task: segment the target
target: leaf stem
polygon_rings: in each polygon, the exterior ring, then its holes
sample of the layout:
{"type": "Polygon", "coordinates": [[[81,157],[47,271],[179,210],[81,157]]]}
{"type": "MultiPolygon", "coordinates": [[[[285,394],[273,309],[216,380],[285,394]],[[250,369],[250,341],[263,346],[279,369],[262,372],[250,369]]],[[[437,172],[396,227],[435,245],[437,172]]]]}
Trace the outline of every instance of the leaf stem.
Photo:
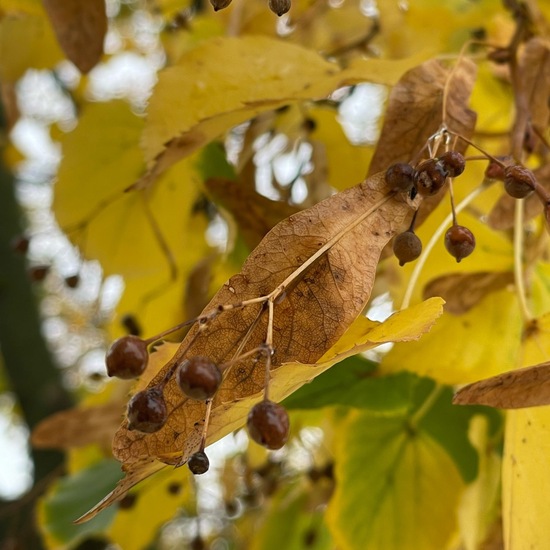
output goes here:
{"type": "Polygon", "coordinates": [[[529,323],[533,318],[527,303],[526,292],[523,269],[523,263],[522,259],[524,230],[523,226],[524,216],[524,199],[517,199],[515,205],[514,228],[514,279],[520,310],[525,322],[529,323]]]}
{"type": "Polygon", "coordinates": [[[452,222],[455,215],[463,210],[476,198],[490,186],[484,183],[477,187],[460,202],[456,207],[455,214],[451,213],[447,215],[443,221],[433,234],[423,251],[415,266],[410,278],[400,309],[405,309],[409,307],[414,289],[417,283],[428,257],[436,243],[441,237],[446,229],[452,222]]]}
{"type": "Polygon", "coordinates": [[[416,429],[422,420],[430,410],[440,396],[445,386],[436,383],[434,388],[426,398],[422,404],[417,410],[411,417],[408,424],[413,430],[416,429]]]}

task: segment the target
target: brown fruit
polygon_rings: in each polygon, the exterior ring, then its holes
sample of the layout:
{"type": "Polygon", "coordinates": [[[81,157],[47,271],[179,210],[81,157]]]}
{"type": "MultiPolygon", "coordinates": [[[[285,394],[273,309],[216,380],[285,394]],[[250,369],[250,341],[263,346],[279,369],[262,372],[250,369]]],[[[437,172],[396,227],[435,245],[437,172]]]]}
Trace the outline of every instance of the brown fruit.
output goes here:
{"type": "Polygon", "coordinates": [[[230,5],[232,0],[210,0],[210,2],[216,12],[227,7],[230,5]]]}
{"type": "Polygon", "coordinates": [[[167,407],[161,390],[158,386],[153,386],[135,394],[129,402],[127,411],[128,427],[129,430],[137,430],[146,433],[153,433],[161,429],[165,423],[167,418],[167,407]]]}
{"type": "Polygon", "coordinates": [[[190,398],[202,401],[212,398],[218,389],[222,381],[222,374],[216,364],[206,357],[196,356],[182,362],[179,366],[176,372],[176,380],[182,392],[190,398]]]}
{"type": "Polygon", "coordinates": [[[147,366],[148,358],[147,345],[145,341],[135,336],[130,335],[115,340],[109,349],[106,355],[106,362],[107,372],[110,377],[114,376],[123,379],[131,379],[136,378],[141,375],[147,366]]]}
{"type": "Polygon", "coordinates": [[[399,261],[399,265],[402,266],[406,263],[416,260],[420,255],[422,251],[422,243],[419,237],[412,231],[408,230],[396,236],[393,242],[393,250],[394,254],[399,261]]]}
{"type": "Polygon", "coordinates": [[[201,475],[205,473],[209,470],[209,459],[204,451],[199,451],[190,456],[188,462],[188,466],[191,472],[195,475],[201,475]]]}
{"type": "Polygon", "coordinates": [[[447,174],[443,167],[443,165],[435,159],[428,159],[420,164],[417,169],[415,176],[415,186],[419,194],[423,196],[428,196],[435,195],[444,186],[447,174]]]}
{"type": "Polygon", "coordinates": [[[514,198],[525,198],[536,188],[536,179],[532,171],[520,165],[513,165],[511,166],[507,166],[504,170],[504,186],[507,193],[514,198]]]}
{"type": "Polygon", "coordinates": [[[453,225],[446,231],[444,243],[447,250],[458,262],[472,253],[475,247],[475,238],[472,232],[464,226],[457,225],[453,225]]]}
{"type": "Polygon", "coordinates": [[[279,16],[281,16],[289,11],[291,6],[291,0],[269,0],[269,9],[279,16]]]}
{"type": "Polygon", "coordinates": [[[75,288],[79,285],[80,281],[80,276],[77,274],[65,277],[64,281],[67,287],[74,289],[75,288]]]}
{"type": "Polygon", "coordinates": [[[465,168],[466,163],[463,155],[456,151],[448,151],[441,155],[438,160],[449,177],[457,177],[462,174],[465,168]]]}
{"type": "Polygon", "coordinates": [[[31,281],[35,282],[39,282],[43,281],[46,277],[50,270],[51,266],[47,265],[36,265],[38,266],[33,266],[29,268],[28,273],[31,281]]]}
{"type": "Polygon", "coordinates": [[[247,420],[247,427],[250,435],[253,440],[267,448],[273,450],[281,448],[286,442],[289,436],[290,423],[288,415],[284,407],[274,402],[267,400],[263,400],[255,405],[249,413],[247,420]]]}
{"type": "Polygon", "coordinates": [[[410,164],[404,163],[395,163],[388,168],[385,174],[385,178],[386,182],[391,189],[397,189],[405,191],[409,190],[414,184],[415,169],[410,164]]]}

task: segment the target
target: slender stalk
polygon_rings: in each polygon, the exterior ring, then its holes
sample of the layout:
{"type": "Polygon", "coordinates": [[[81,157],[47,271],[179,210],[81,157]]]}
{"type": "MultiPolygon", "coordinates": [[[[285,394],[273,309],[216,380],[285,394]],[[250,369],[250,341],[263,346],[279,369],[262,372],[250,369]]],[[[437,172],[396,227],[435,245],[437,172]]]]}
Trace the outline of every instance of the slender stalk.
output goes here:
{"type": "Polygon", "coordinates": [[[420,407],[411,417],[408,424],[411,428],[416,429],[422,420],[430,410],[440,396],[445,386],[437,383],[431,392],[424,401],[420,407]]]}
{"type": "MultiPolygon", "coordinates": [[[[452,223],[454,214],[452,212],[447,215],[443,221],[433,234],[431,238],[425,247],[413,270],[401,305],[401,309],[406,309],[410,304],[413,292],[426,261],[436,243],[442,236],[447,227],[452,223]]],[[[476,188],[459,203],[456,207],[456,214],[463,210],[489,186],[482,184],[476,188]]]]}
{"type": "Polygon", "coordinates": [[[515,204],[514,233],[514,278],[517,296],[519,305],[523,318],[526,323],[530,322],[533,318],[528,305],[527,301],[522,259],[523,253],[523,249],[524,229],[523,225],[524,217],[524,199],[517,199],[515,204]]]}

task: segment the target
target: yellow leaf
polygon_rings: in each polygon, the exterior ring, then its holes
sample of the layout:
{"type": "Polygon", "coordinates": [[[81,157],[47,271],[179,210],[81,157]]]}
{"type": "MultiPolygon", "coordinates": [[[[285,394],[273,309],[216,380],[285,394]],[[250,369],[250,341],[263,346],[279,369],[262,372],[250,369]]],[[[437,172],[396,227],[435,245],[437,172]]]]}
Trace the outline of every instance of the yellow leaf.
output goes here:
{"type": "Polygon", "coordinates": [[[367,172],[368,165],[373,151],[365,146],[354,145],[350,143],[337,119],[335,110],[318,107],[310,110],[307,115],[316,122],[316,126],[310,137],[313,143],[321,146],[321,160],[325,160],[327,167],[327,178],[330,185],[340,191],[364,179],[367,172]]]}
{"type": "Polygon", "coordinates": [[[520,350],[523,325],[515,294],[506,289],[486,296],[477,306],[460,316],[445,313],[429,334],[419,341],[404,345],[396,344],[382,362],[382,370],[387,373],[408,370],[423,376],[429,376],[444,384],[462,384],[479,380],[511,369],[516,366],[520,350]]]}
{"type": "Polygon", "coordinates": [[[478,414],[471,421],[469,432],[470,439],[478,452],[479,460],[478,475],[473,483],[467,486],[460,503],[458,515],[462,541],[465,550],[478,550],[481,544],[485,539],[492,524],[497,518],[499,513],[500,479],[502,459],[488,440],[488,419],[478,414]]]}
{"type": "Polygon", "coordinates": [[[153,541],[160,527],[173,517],[178,508],[193,512],[195,505],[195,494],[192,476],[188,469],[165,469],[152,479],[144,482],[132,494],[132,505],[128,507],[120,507],[113,522],[106,533],[112,542],[118,545],[125,550],[141,550],[153,541]]]}
{"type": "Polygon", "coordinates": [[[181,307],[186,272],[209,250],[203,237],[207,222],[205,216],[192,214],[193,206],[198,195],[200,182],[194,159],[190,158],[165,173],[156,186],[146,191],[124,191],[145,170],[142,155],[138,145],[144,121],[132,113],[129,106],[119,100],[108,103],[89,104],[82,114],[78,127],[62,139],[63,156],[55,189],[54,210],[61,226],[86,257],[99,260],[106,274],[120,274],[126,277],[126,291],[119,308],[120,314],[141,312],[140,322],[147,333],[152,333],[182,320],[183,312],[181,307]]]}
{"type": "Polygon", "coordinates": [[[35,15],[9,16],[3,17],[0,21],[0,79],[7,81],[16,81],[30,68],[40,69],[51,68],[64,57],[49,23],[43,12],[35,15]]]}
{"type": "Polygon", "coordinates": [[[215,38],[202,44],[182,57],[178,65],[171,67],[160,73],[159,80],[150,101],[147,123],[142,142],[150,170],[140,184],[144,186],[173,164],[231,128],[261,113],[296,101],[324,98],[341,86],[367,81],[385,83],[393,77],[397,79],[403,70],[418,62],[418,57],[398,61],[380,60],[358,60],[343,70],[311,50],[282,41],[258,36],[246,36],[238,38],[215,38]]]}
{"type": "MultiPolygon", "coordinates": [[[[550,406],[507,411],[507,416],[502,478],[503,490],[503,514],[505,549],[510,550],[546,549],[548,541],[548,526],[550,522],[550,509],[547,504],[547,499],[550,492],[550,476],[548,466],[548,458],[550,454],[550,406]]],[[[534,330],[525,341],[522,365],[530,365],[547,360],[550,355],[550,313],[538,319],[534,330]]]]}
{"type": "Polygon", "coordinates": [[[504,541],[506,550],[543,550],[548,548],[548,527],[550,523],[550,508],[547,503],[550,492],[550,472],[548,467],[550,452],[550,407],[539,407],[511,411],[507,413],[503,467],[503,507],[504,541]]]}

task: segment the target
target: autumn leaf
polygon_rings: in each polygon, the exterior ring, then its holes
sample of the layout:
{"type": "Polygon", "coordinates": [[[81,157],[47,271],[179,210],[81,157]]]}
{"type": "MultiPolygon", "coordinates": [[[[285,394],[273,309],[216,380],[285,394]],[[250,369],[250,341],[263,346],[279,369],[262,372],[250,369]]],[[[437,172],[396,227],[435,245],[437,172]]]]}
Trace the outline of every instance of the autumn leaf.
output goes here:
{"type": "Polygon", "coordinates": [[[103,53],[103,44],[107,30],[107,20],[105,0],[87,0],[83,3],[77,0],[44,0],[44,6],[53,26],[60,44],[67,56],[78,68],[83,73],[87,73],[97,64],[103,53]]]}
{"type": "Polygon", "coordinates": [[[323,99],[339,87],[365,81],[385,83],[395,82],[402,72],[418,63],[426,54],[402,60],[357,60],[344,70],[312,51],[303,47],[260,36],[247,36],[238,38],[217,38],[200,45],[183,56],[176,65],[162,72],[150,101],[147,122],[142,141],[149,170],[137,184],[138,188],[148,185],[170,166],[233,127],[263,112],[302,100],[323,99]],[[196,76],[192,81],[187,77],[190,72],[196,76]]]}
{"type": "MultiPolygon", "coordinates": [[[[468,58],[460,58],[454,67],[448,68],[436,60],[430,60],[408,71],[391,90],[382,130],[369,170],[369,175],[381,170],[396,162],[409,162],[419,154],[419,144],[423,144],[444,125],[454,133],[468,138],[472,136],[476,120],[476,114],[468,108],[468,100],[472,91],[476,76],[476,65],[468,58]]],[[[466,147],[464,142],[458,141],[455,150],[464,151],[466,147]]]]}
{"type": "Polygon", "coordinates": [[[497,376],[467,385],[459,390],[452,401],[459,405],[474,404],[481,404],[506,409],[512,409],[539,406],[550,404],[550,362],[537,365],[504,373],[497,376]]]}
{"type": "Polygon", "coordinates": [[[510,272],[475,272],[473,273],[453,273],[448,275],[444,275],[434,279],[425,286],[423,292],[423,298],[427,299],[434,296],[441,296],[445,301],[445,310],[456,315],[461,315],[477,305],[486,295],[492,292],[500,290],[509,284],[513,283],[513,274],[510,272]]]}

